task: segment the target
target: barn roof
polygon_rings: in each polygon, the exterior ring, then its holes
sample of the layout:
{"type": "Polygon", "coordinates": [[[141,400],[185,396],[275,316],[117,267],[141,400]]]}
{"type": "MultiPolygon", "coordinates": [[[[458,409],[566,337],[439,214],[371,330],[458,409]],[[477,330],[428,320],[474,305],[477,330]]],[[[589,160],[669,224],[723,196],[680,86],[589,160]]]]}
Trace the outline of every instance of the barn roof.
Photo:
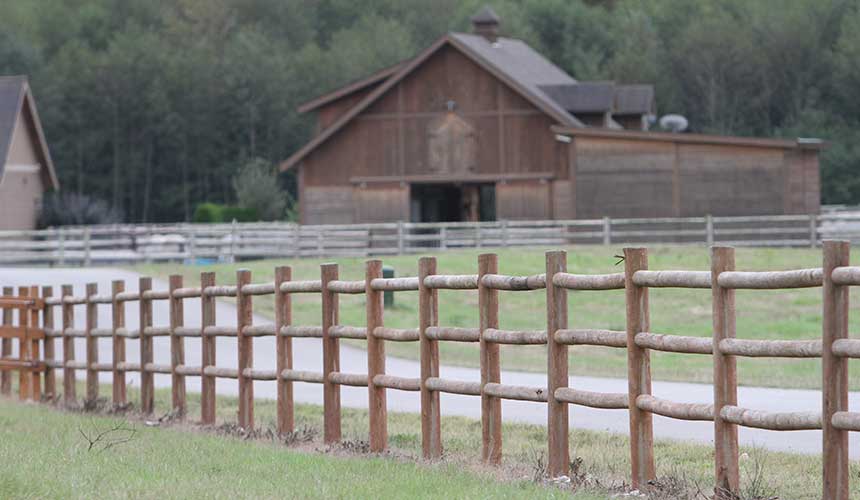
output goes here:
{"type": "Polygon", "coordinates": [[[655,112],[654,105],[654,89],[653,85],[647,84],[634,84],[632,85],[620,85],[615,87],[614,106],[613,113],[621,115],[630,114],[645,114],[655,112]]]}
{"type": "Polygon", "coordinates": [[[59,184],[35,105],[26,76],[0,76],[0,180],[2,177],[11,147],[15,126],[26,108],[32,118],[32,123],[38,142],[36,150],[41,157],[42,175],[46,185],[53,189],[59,189],[59,184]]]}
{"type": "MultiPolygon", "coordinates": [[[[573,127],[584,127],[580,121],[543,90],[543,86],[562,85],[575,85],[577,81],[534,50],[521,40],[501,37],[492,42],[479,35],[460,33],[449,33],[439,39],[413,59],[388,69],[393,72],[377,88],[281,164],[281,170],[287,170],[298,163],[317,147],[322,144],[440,49],[447,45],[453,46],[519,93],[526,99],[553,118],[561,125],[573,127]]],[[[326,102],[330,102],[385,78],[383,71],[306,103],[299,108],[300,112],[312,110],[326,102]]]]}

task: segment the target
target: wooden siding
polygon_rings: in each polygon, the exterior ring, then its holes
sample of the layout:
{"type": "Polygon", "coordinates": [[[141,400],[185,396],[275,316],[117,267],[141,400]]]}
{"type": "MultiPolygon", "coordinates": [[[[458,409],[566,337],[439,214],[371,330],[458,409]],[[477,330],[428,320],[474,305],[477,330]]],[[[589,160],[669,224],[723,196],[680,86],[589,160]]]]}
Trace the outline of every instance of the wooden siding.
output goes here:
{"type": "Polygon", "coordinates": [[[41,206],[44,187],[40,171],[36,146],[37,142],[31,127],[26,123],[30,120],[29,113],[25,112],[17,122],[3,175],[0,182],[0,230],[32,229],[36,228],[41,206]]]}
{"type": "Polygon", "coordinates": [[[354,216],[353,189],[348,186],[330,186],[328,187],[306,187],[302,194],[304,198],[303,205],[304,213],[302,219],[303,224],[345,224],[357,222],[354,216]]]}
{"type": "Polygon", "coordinates": [[[496,184],[496,192],[497,218],[512,220],[530,220],[549,219],[553,218],[552,211],[552,201],[550,191],[550,183],[537,181],[512,181],[496,184]]]}
{"type": "Polygon", "coordinates": [[[369,223],[388,222],[392,220],[409,220],[409,190],[408,186],[397,183],[367,186],[356,186],[353,191],[353,199],[356,210],[356,222],[369,223]]]}

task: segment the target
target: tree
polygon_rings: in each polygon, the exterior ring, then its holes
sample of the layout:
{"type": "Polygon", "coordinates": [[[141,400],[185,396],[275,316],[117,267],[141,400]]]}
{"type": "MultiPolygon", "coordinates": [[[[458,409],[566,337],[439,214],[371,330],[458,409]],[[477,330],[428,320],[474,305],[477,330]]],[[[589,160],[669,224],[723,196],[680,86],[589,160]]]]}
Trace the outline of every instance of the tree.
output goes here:
{"type": "Polygon", "coordinates": [[[241,167],[233,180],[233,185],[235,190],[237,202],[241,207],[255,210],[260,219],[269,221],[284,219],[290,196],[279,188],[277,174],[273,165],[265,160],[258,158],[254,158],[241,167]]]}

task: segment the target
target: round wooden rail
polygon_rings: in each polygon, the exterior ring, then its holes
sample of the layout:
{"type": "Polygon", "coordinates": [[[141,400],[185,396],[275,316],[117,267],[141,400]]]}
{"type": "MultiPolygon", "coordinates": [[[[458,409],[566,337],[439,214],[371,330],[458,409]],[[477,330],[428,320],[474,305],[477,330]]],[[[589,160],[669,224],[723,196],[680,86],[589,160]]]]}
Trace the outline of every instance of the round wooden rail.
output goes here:
{"type": "Polygon", "coordinates": [[[142,299],[147,300],[165,300],[169,299],[169,291],[165,290],[158,291],[154,290],[148,290],[143,292],[142,299]]]}
{"type": "Polygon", "coordinates": [[[324,375],[319,372],[304,371],[288,369],[286,369],[281,372],[282,379],[286,380],[320,384],[324,383],[324,375]]]}
{"type": "Polygon", "coordinates": [[[598,275],[583,275],[560,272],[555,274],[552,279],[553,284],[562,288],[574,290],[600,290],[623,289],[625,286],[625,278],[623,273],[606,274],[598,275]]]}
{"type": "Polygon", "coordinates": [[[496,383],[488,383],[484,385],[483,394],[486,395],[503,399],[527,401],[540,402],[547,402],[547,388],[507,385],[496,383]]]}
{"type": "Polygon", "coordinates": [[[478,274],[472,275],[433,275],[427,276],[424,280],[424,284],[427,288],[434,289],[469,290],[478,289],[478,274]]]}
{"type": "Polygon", "coordinates": [[[730,339],[722,339],[719,343],[720,352],[724,354],[747,357],[775,357],[798,358],[820,358],[822,354],[822,344],[820,340],[798,341],[764,340],[730,339]]]}
{"type": "Polygon", "coordinates": [[[182,375],[189,376],[200,376],[202,373],[202,367],[198,367],[182,365],[177,365],[175,368],[175,373],[182,375]]]}
{"type": "Polygon", "coordinates": [[[287,337],[316,338],[323,338],[322,326],[283,326],[280,331],[280,335],[287,337]]]}
{"type": "Polygon", "coordinates": [[[327,289],[332,292],[343,294],[361,294],[365,293],[366,285],[366,281],[350,281],[332,280],[327,283],[327,289]]]}
{"type": "Polygon", "coordinates": [[[419,291],[419,278],[415,277],[404,277],[402,278],[376,278],[371,281],[371,289],[378,291],[419,291]]]}
{"type": "Polygon", "coordinates": [[[419,329],[403,329],[383,327],[376,327],[372,332],[374,337],[385,340],[400,342],[412,342],[419,341],[419,329]]]}
{"type": "Polygon", "coordinates": [[[399,390],[416,392],[420,390],[420,378],[409,378],[384,374],[380,374],[373,377],[373,384],[378,387],[382,387],[399,390]]]}
{"type": "Polygon", "coordinates": [[[644,348],[661,351],[691,354],[713,354],[713,342],[710,338],[687,336],[660,334],[645,332],[641,332],[635,335],[634,340],[637,346],[644,348]]]}
{"type": "Polygon", "coordinates": [[[140,363],[128,362],[121,362],[117,364],[117,369],[121,371],[136,372],[140,372],[140,363]]]}
{"type": "Polygon", "coordinates": [[[823,272],[821,268],[806,269],[783,271],[753,272],[727,271],[719,274],[717,281],[720,287],[734,289],[777,289],[817,287],[823,284],[823,272]]]}
{"type": "Polygon", "coordinates": [[[155,373],[168,374],[172,373],[172,369],[171,365],[163,364],[149,363],[144,364],[144,371],[150,373],[155,373]]]}
{"type": "Polygon", "coordinates": [[[546,288],[546,278],[545,274],[539,274],[531,276],[512,276],[493,274],[486,274],[481,277],[481,284],[486,287],[497,290],[510,291],[514,291],[537,290],[546,288]]]}
{"type": "Polygon", "coordinates": [[[692,288],[711,289],[711,275],[710,271],[680,271],[670,270],[662,271],[640,270],[633,273],[633,281],[634,285],[657,288],[692,288]]]}
{"type": "Polygon", "coordinates": [[[483,335],[484,340],[492,343],[514,345],[545,345],[547,342],[547,336],[545,331],[541,330],[520,331],[504,330],[489,328],[484,330],[483,335]]]}
{"type": "Polygon", "coordinates": [[[119,302],[132,301],[136,301],[140,300],[140,296],[139,292],[123,292],[116,294],[115,299],[119,302]]]}
{"type": "Polygon", "coordinates": [[[93,371],[105,372],[112,371],[113,367],[112,363],[91,363],[88,368],[93,371]]]}
{"type": "Polygon", "coordinates": [[[175,298],[195,298],[201,296],[201,289],[198,287],[188,287],[186,288],[178,288],[173,290],[172,295],[175,298]]]}
{"type": "Polygon", "coordinates": [[[61,300],[63,304],[78,305],[86,303],[86,297],[63,296],[61,300]]]}
{"type": "Polygon", "coordinates": [[[243,327],[243,335],[247,336],[256,337],[275,336],[275,325],[271,324],[262,324],[260,325],[251,325],[243,327]]]}
{"type": "Polygon", "coordinates": [[[832,419],[832,424],[836,429],[851,431],[860,431],[860,413],[844,411],[834,412],[832,419]]]}
{"type": "Polygon", "coordinates": [[[860,266],[844,266],[833,269],[831,276],[834,284],[842,286],[855,286],[860,285],[860,266]]]}
{"type": "Polygon", "coordinates": [[[680,403],[674,402],[648,395],[641,395],[636,398],[636,406],[641,410],[667,417],[683,420],[706,421],[713,421],[714,417],[714,406],[710,404],[680,403]]]}
{"type": "Polygon", "coordinates": [[[207,366],[203,368],[203,375],[219,378],[223,378],[238,379],[238,370],[234,368],[228,368],[212,366],[207,366]]]}
{"type": "Polygon", "coordinates": [[[79,337],[81,338],[86,337],[86,331],[81,329],[69,328],[63,329],[63,335],[67,337],[79,337]]]}
{"type": "Polygon", "coordinates": [[[113,301],[113,297],[110,295],[91,295],[85,300],[89,303],[93,304],[111,304],[113,301]]]}
{"type": "Polygon", "coordinates": [[[465,395],[480,396],[481,392],[481,385],[477,382],[469,382],[444,379],[437,377],[430,377],[425,380],[425,387],[431,391],[465,395]]]}
{"type": "Polygon", "coordinates": [[[332,383],[342,385],[361,387],[367,387],[368,383],[368,376],[365,374],[355,374],[339,372],[330,372],[327,379],[332,383]]]}
{"type": "Polygon", "coordinates": [[[781,413],[753,410],[735,406],[724,406],[720,412],[720,417],[728,422],[748,427],[782,431],[799,430],[810,430],[821,429],[821,414],[817,412],[787,412],[781,413]]]}
{"type": "Polygon", "coordinates": [[[169,327],[153,327],[145,327],[143,331],[144,336],[151,337],[161,337],[170,336],[171,330],[169,327]]]}
{"type": "Polygon", "coordinates": [[[236,337],[238,334],[238,330],[236,327],[214,326],[208,326],[203,329],[203,336],[228,337],[236,337]]]}
{"type": "Polygon", "coordinates": [[[860,339],[836,339],[831,345],[831,352],[836,356],[852,358],[860,358],[860,339]]]}
{"type": "Polygon", "coordinates": [[[623,348],[627,348],[627,339],[626,332],[610,330],[586,329],[561,329],[556,332],[554,337],[556,342],[567,345],[590,345],[623,348]]]}
{"type": "Polygon", "coordinates": [[[359,339],[363,340],[367,338],[366,332],[366,328],[362,327],[349,326],[345,325],[334,325],[330,327],[328,332],[330,337],[337,338],[359,339]]]}
{"type": "Polygon", "coordinates": [[[102,338],[107,337],[113,337],[113,330],[109,328],[94,328],[89,331],[89,336],[102,338]]]}
{"type": "Polygon", "coordinates": [[[242,371],[243,377],[250,378],[254,380],[258,380],[271,381],[277,380],[277,370],[265,370],[259,369],[247,368],[242,371]]]}
{"type": "Polygon", "coordinates": [[[235,297],[237,294],[237,286],[210,286],[203,289],[203,294],[209,297],[214,297],[218,296],[225,297],[235,297]]]}
{"type": "Polygon", "coordinates": [[[478,342],[480,339],[480,330],[476,328],[450,327],[444,327],[435,326],[431,327],[427,327],[424,334],[431,340],[464,342],[478,342]]]}
{"type": "Polygon", "coordinates": [[[309,280],[307,281],[288,281],[281,283],[280,291],[284,293],[317,293],[321,292],[321,280],[309,280]]]}
{"type": "Polygon", "coordinates": [[[247,295],[268,295],[274,293],[274,283],[262,283],[260,284],[253,284],[243,285],[241,290],[242,294],[247,295]]]}
{"type": "Polygon", "coordinates": [[[628,409],[629,396],[625,393],[604,393],[580,390],[571,388],[557,388],[554,394],[555,399],[559,401],[588,407],[606,409],[628,409]]]}
{"type": "Polygon", "coordinates": [[[181,326],[173,329],[173,335],[181,337],[201,337],[201,327],[189,327],[181,326]]]}

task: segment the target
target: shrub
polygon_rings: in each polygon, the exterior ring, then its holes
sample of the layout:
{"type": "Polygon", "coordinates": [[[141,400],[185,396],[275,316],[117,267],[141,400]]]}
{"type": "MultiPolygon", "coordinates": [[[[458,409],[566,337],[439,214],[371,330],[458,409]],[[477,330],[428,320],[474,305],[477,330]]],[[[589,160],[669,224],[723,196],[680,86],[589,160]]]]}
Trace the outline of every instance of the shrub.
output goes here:
{"type": "Polygon", "coordinates": [[[40,227],[71,225],[109,224],[118,223],[124,221],[121,212],[112,208],[103,200],[71,192],[52,192],[45,195],[39,221],[40,227]]]}
{"type": "Polygon", "coordinates": [[[206,202],[197,205],[193,214],[192,221],[196,223],[215,223],[223,221],[223,206],[218,204],[206,202]]]}
{"type": "Polygon", "coordinates": [[[239,206],[253,210],[260,220],[280,220],[285,218],[289,195],[279,187],[277,172],[272,164],[263,159],[255,158],[243,165],[233,180],[233,184],[239,206]]]}
{"type": "Polygon", "coordinates": [[[224,206],[221,211],[221,222],[232,222],[234,219],[238,222],[254,222],[260,220],[257,210],[253,208],[237,206],[224,206]]]}

